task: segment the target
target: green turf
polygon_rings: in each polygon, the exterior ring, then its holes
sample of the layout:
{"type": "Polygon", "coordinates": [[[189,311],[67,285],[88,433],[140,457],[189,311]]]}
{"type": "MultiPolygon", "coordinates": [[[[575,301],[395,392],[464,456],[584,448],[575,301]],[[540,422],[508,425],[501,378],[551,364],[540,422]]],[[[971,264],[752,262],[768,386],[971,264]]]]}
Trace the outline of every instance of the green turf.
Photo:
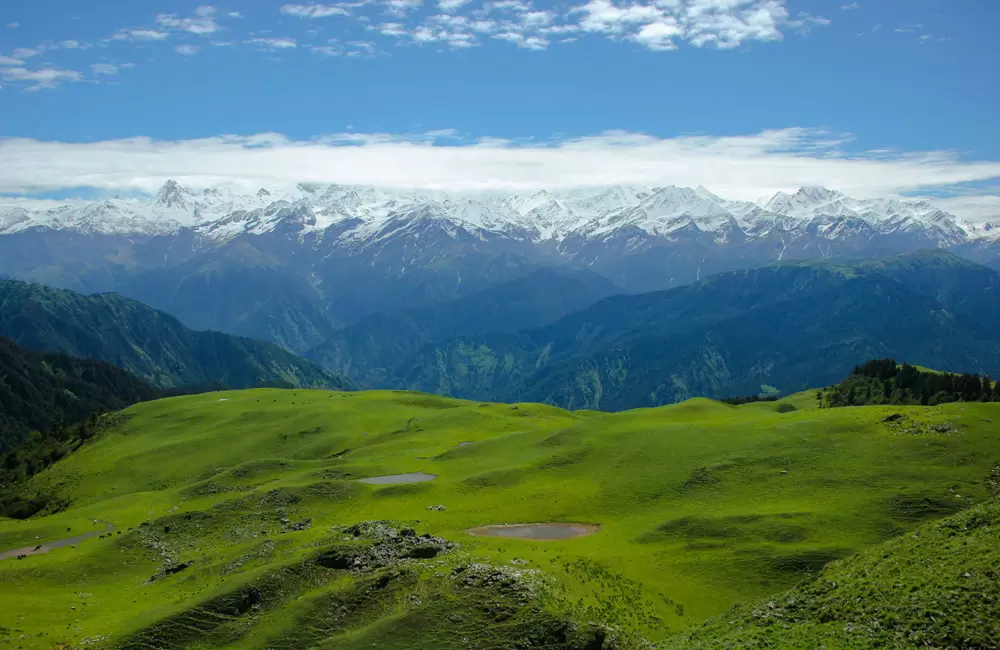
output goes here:
{"type": "Polygon", "coordinates": [[[668,407],[611,414],[566,411],[538,404],[486,404],[404,392],[343,393],[301,390],[250,390],[167,399],[131,407],[128,421],[33,479],[29,489],[72,500],[68,510],[25,521],[0,520],[0,551],[115,525],[121,533],[21,560],[0,560],[0,641],[27,648],[114,646],[173,617],[217,617],[212,605],[259,581],[279,581],[282,598],[226,624],[229,636],[190,642],[185,647],[268,647],[296,617],[326,621],[338,647],[448,647],[439,636],[482,628],[493,636],[476,641],[483,648],[510,634],[559,626],[557,614],[611,625],[656,642],[723,612],[733,603],[781,592],[819,571],[824,564],[901,535],[918,525],[988,499],[987,477],[1000,455],[1000,404],[957,404],[929,408],[884,406],[817,410],[814,391],[737,407],[699,398],[668,407]],[[331,542],[332,527],[373,520],[396,520],[461,544],[457,555],[404,567],[399,590],[358,600],[365,579],[298,574],[294,570],[331,542]],[[497,602],[479,607],[446,577],[456,561],[540,570],[548,587],[534,619],[499,622],[497,602]],[[471,537],[464,530],[488,524],[548,521],[601,524],[598,534],[573,540],[546,542],[471,537]],[[428,483],[376,486],[355,482],[356,478],[410,472],[438,475],[428,483]],[[915,423],[952,424],[939,433],[928,427],[894,428],[882,418],[898,411],[915,423]],[[191,561],[190,569],[166,576],[163,568],[191,561]],[[352,613],[335,625],[332,611],[352,613]]]}
{"type": "Polygon", "coordinates": [[[1000,502],[979,505],[857,555],[828,565],[820,575],[785,593],[748,605],[738,606],[693,631],[673,637],[664,648],[869,648],[873,647],[996,648],[1000,643],[1000,593],[996,584],[1000,574],[1000,502]]]}

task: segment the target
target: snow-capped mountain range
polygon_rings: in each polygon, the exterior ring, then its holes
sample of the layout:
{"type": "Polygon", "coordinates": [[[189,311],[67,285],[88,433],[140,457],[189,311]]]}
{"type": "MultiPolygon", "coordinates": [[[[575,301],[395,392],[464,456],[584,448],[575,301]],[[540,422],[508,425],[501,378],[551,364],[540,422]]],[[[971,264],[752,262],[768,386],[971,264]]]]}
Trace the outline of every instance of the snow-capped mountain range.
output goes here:
{"type": "Polygon", "coordinates": [[[745,241],[782,233],[808,232],[823,239],[899,233],[919,237],[932,246],[948,246],[979,240],[1000,240],[1000,227],[967,222],[926,202],[889,199],[853,199],[837,191],[809,186],[791,194],[780,192],[761,202],[729,201],[704,188],[619,186],[607,188],[522,192],[451,193],[443,191],[391,190],[369,187],[302,184],[290,190],[243,191],[225,187],[194,191],[170,180],[150,200],[116,198],[43,210],[0,206],[0,236],[37,229],[66,230],[89,234],[124,235],[164,235],[190,230],[206,244],[221,244],[243,234],[262,235],[284,224],[304,233],[335,232],[339,242],[356,244],[377,241],[398,231],[400,220],[428,220],[472,233],[500,235],[540,243],[571,239],[602,240],[624,233],[642,233],[652,237],[670,239],[688,234],[705,234],[723,244],[735,236],[745,241]]]}
{"type": "Polygon", "coordinates": [[[653,292],[689,284],[715,274],[801,260],[854,260],[875,258],[940,247],[980,263],[1000,269],[1000,227],[969,223],[926,202],[889,199],[858,200],[824,188],[804,188],[755,202],[726,200],[705,188],[619,186],[604,188],[518,192],[487,191],[475,193],[303,184],[293,188],[240,190],[224,187],[196,191],[169,181],[153,196],[145,200],[118,198],[46,209],[0,208],[0,275],[89,293],[116,292],[177,316],[188,326],[268,339],[301,354],[320,344],[340,327],[357,323],[369,315],[433,306],[518,280],[540,269],[556,269],[627,294],[653,292]]]}

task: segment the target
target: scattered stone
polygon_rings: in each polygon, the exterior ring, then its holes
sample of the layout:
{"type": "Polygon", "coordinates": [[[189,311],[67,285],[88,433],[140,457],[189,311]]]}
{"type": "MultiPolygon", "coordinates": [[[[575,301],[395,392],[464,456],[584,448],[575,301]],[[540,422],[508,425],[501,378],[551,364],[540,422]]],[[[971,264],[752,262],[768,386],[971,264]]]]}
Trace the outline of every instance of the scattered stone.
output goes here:
{"type": "Polygon", "coordinates": [[[158,573],[150,577],[145,583],[148,584],[175,574],[180,572],[190,567],[193,563],[191,560],[186,562],[167,564],[163,565],[158,573]]]}
{"type": "Polygon", "coordinates": [[[405,556],[405,557],[417,559],[431,559],[435,557],[439,554],[440,550],[437,546],[418,546],[409,550],[405,556]]]}
{"type": "Polygon", "coordinates": [[[311,517],[295,523],[291,523],[287,518],[282,518],[283,532],[287,532],[308,530],[312,525],[311,517]]]}
{"type": "Polygon", "coordinates": [[[171,575],[175,574],[188,568],[189,568],[193,562],[189,561],[176,564],[169,566],[164,569],[164,573],[171,575]]]}
{"type": "Polygon", "coordinates": [[[494,590],[508,594],[524,602],[528,601],[535,596],[542,581],[541,573],[532,569],[516,569],[502,566],[498,567],[480,563],[456,566],[452,571],[451,576],[460,587],[494,590]]]}
{"type": "Polygon", "coordinates": [[[392,565],[405,559],[421,560],[434,558],[457,547],[454,543],[428,534],[418,535],[414,529],[396,529],[389,521],[361,522],[349,527],[333,530],[346,536],[350,540],[348,544],[325,551],[316,560],[320,565],[333,569],[366,572],[392,565]]]}
{"type": "Polygon", "coordinates": [[[443,511],[446,509],[445,506],[441,505],[433,505],[427,507],[427,510],[432,511],[443,511]]]}

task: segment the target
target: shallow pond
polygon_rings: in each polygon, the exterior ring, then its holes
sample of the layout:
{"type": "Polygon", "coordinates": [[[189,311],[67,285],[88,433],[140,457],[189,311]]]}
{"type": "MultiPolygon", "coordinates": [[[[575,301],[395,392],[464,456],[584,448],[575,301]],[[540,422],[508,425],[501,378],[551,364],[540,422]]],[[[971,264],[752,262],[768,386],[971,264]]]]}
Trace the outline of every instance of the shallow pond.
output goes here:
{"type": "Polygon", "coordinates": [[[533,524],[493,525],[470,529],[466,532],[472,536],[487,537],[497,537],[536,540],[537,541],[552,541],[569,539],[586,536],[596,533],[599,529],[599,525],[576,523],[539,523],[533,524]]]}
{"type": "Polygon", "coordinates": [[[419,472],[417,473],[412,473],[372,477],[359,479],[359,482],[378,485],[417,483],[430,481],[436,478],[436,475],[419,472]]]}

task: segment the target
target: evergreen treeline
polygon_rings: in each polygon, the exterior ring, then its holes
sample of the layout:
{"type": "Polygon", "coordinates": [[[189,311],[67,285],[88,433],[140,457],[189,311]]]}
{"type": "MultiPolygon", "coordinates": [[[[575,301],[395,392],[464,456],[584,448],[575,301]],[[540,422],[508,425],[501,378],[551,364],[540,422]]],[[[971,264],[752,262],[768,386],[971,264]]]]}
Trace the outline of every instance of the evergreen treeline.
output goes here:
{"type": "Polygon", "coordinates": [[[163,392],[129,373],[108,363],[55,353],[42,353],[22,348],[9,339],[0,337],[0,453],[25,440],[31,431],[57,429],[86,419],[91,413],[118,410],[136,402],[163,397],[163,392]]]}
{"type": "Polygon", "coordinates": [[[721,400],[722,402],[733,405],[739,405],[757,402],[769,402],[776,401],[780,398],[776,395],[769,395],[765,396],[759,395],[746,395],[744,396],[738,396],[726,397],[721,400]]]}
{"type": "Polygon", "coordinates": [[[849,377],[841,383],[827,389],[823,394],[823,405],[833,407],[876,404],[929,405],[960,401],[1000,401],[1000,383],[995,383],[987,376],[972,374],[952,374],[924,371],[905,363],[900,365],[893,359],[870,360],[855,368],[849,377]]]}
{"type": "Polygon", "coordinates": [[[51,353],[39,353],[22,348],[6,338],[0,338],[0,489],[22,481],[62,458],[96,433],[98,429],[97,414],[117,410],[138,402],[163,397],[165,393],[121,369],[106,363],[51,353]]]}
{"type": "Polygon", "coordinates": [[[99,414],[120,410],[134,403],[166,397],[229,389],[219,382],[168,390],[158,389],[125,371],[104,362],[53,353],[40,353],[22,348],[6,338],[0,337],[0,512],[11,517],[28,517],[46,504],[17,499],[13,487],[58,461],[98,434],[107,421],[99,414]]]}

